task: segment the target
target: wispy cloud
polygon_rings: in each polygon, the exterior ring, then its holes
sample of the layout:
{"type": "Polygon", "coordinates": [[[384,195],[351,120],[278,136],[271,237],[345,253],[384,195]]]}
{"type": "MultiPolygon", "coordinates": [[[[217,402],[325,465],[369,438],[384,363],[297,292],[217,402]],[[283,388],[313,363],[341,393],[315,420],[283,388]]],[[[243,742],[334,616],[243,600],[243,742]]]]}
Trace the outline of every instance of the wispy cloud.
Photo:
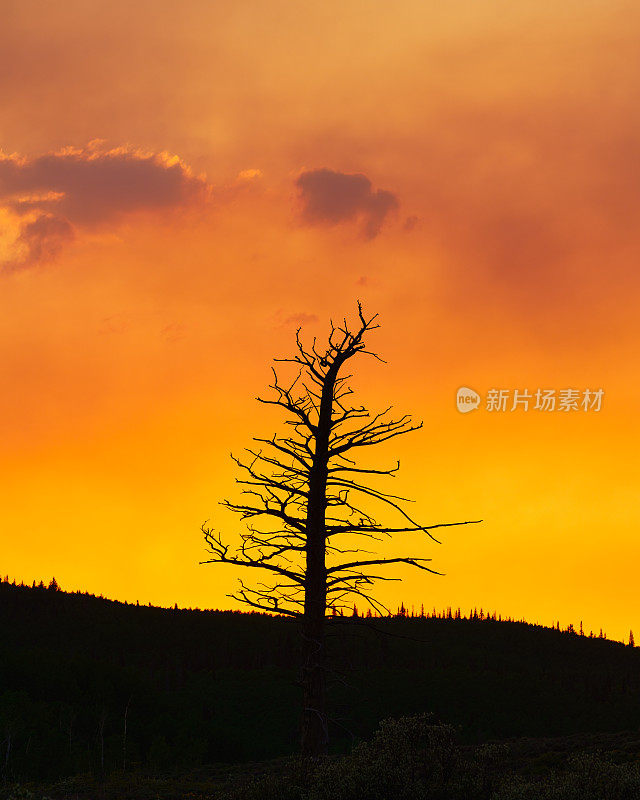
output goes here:
{"type": "Polygon", "coordinates": [[[15,257],[0,263],[4,271],[11,271],[40,262],[46,262],[55,258],[66,245],[74,239],[75,234],[72,226],[66,219],[46,213],[41,213],[32,220],[22,224],[14,244],[15,257]]]}
{"type": "Polygon", "coordinates": [[[318,315],[306,312],[299,312],[297,313],[291,314],[283,320],[283,324],[286,325],[294,324],[299,326],[316,322],[318,321],[318,315]]]}

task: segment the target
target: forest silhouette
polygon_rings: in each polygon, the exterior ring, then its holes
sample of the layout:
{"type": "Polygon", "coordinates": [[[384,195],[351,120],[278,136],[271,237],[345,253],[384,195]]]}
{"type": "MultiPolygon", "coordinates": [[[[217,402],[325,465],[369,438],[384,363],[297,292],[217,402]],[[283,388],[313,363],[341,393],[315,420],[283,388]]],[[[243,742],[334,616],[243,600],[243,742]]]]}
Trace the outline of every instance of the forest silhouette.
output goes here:
{"type": "MultiPolygon", "coordinates": [[[[118,773],[160,774],[207,764],[255,761],[285,756],[297,750],[298,692],[295,665],[300,646],[295,625],[287,618],[258,613],[163,608],[123,603],[81,593],[65,593],[57,585],[32,587],[0,582],[0,738],[3,781],[52,780],[85,772],[99,779],[118,773]]],[[[382,719],[433,711],[437,720],[457,726],[463,745],[517,737],[565,736],[636,729],[640,711],[640,650],[593,635],[495,618],[479,611],[466,618],[455,610],[428,617],[402,609],[389,617],[339,617],[328,621],[328,646],[335,669],[328,696],[333,752],[347,752],[356,741],[371,736],[382,719]]]]}

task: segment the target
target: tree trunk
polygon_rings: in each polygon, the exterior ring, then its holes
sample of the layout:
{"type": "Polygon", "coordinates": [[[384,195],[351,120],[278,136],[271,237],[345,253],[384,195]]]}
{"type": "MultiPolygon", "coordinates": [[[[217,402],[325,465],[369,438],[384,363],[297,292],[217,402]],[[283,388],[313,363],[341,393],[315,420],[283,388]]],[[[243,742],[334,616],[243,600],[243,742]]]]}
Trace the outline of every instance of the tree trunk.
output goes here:
{"type": "Polygon", "coordinates": [[[325,670],[324,617],[320,620],[315,619],[303,620],[302,637],[302,667],[303,707],[301,741],[302,755],[316,757],[325,754],[328,748],[328,734],[326,713],[325,670]]]}
{"type": "Polygon", "coordinates": [[[328,749],[328,728],[326,710],[326,655],[325,648],[326,572],[325,556],[326,540],[326,525],[325,521],[329,438],[331,429],[334,387],[340,364],[335,361],[327,374],[323,388],[315,440],[315,449],[312,468],[310,474],[307,510],[305,593],[304,615],[302,622],[302,671],[303,707],[301,739],[302,755],[316,757],[325,754],[328,749]]]}

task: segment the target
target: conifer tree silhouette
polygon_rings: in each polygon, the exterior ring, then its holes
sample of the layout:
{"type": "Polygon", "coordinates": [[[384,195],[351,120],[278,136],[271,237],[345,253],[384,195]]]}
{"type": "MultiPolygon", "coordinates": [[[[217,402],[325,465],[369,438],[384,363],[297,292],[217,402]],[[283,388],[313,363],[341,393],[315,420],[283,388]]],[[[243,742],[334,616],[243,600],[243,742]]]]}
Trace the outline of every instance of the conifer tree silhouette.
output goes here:
{"type": "Polygon", "coordinates": [[[274,580],[249,586],[241,578],[238,592],[230,596],[261,611],[290,616],[301,620],[301,681],[303,692],[301,747],[303,755],[314,756],[327,752],[325,621],[328,609],[341,616],[358,597],[379,613],[389,610],[371,595],[370,588],[376,581],[395,579],[379,574],[379,568],[402,564],[435,574],[428,565],[431,559],[415,556],[379,557],[357,544],[359,540],[375,541],[401,533],[423,533],[436,541],[432,533],[435,528],[476,523],[481,520],[424,525],[415,521],[404,508],[405,498],[384,492],[365,481],[382,476],[395,476],[401,464],[388,468],[362,467],[355,458],[361,451],[419,429],[408,414],[394,418],[388,409],[374,415],[362,405],[352,405],[346,368],[363,355],[381,360],[366,344],[369,334],[378,327],[377,314],[367,318],[359,302],[356,325],[331,323],[327,342],[321,348],[315,338],[310,346],[303,344],[298,328],[294,356],[275,360],[295,365],[298,374],[291,382],[283,384],[273,369],[272,398],[257,398],[261,403],[280,407],[285,413],[286,433],[268,438],[254,438],[257,447],[247,449],[245,459],[232,457],[244,476],[236,480],[243,488],[242,501],[222,501],[246,523],[238,549],[232,549],[206,522],[201,527],[211,557],[201,563],[224,563],[268,573],[274,580]],[[399,517],[396,524],[382,524],[373,516],[376,503],[399,517]]]}

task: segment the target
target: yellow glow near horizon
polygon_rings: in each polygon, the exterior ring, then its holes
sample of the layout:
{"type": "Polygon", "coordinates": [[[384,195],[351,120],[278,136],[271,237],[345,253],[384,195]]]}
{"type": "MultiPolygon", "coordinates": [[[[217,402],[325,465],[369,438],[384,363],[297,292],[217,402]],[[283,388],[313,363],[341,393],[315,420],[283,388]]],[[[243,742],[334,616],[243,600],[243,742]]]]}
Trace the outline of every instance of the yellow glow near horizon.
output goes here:
{"type": "Polygon", "coordinates": [[[638,207],[636,74],[638,9],[624,0],[571,3],[436,2],[363,3],[203,2],[144,4],[69,2],[56,9],[28,0],[12,8],[0,32],[0,80],[3,96],[0,172],[0,303],[0,528],[3,534],[2,573],[27,581],[56,578],[64,588],[165,605],[225,607],[238,575],[225,567],[197,566],[205,554],[198,526],[211,517],[232,535],[236,524],[216,504],[235,490],[229,452],[278,429],[278,417],[253,402],[269,381],[270,358],[291,352],[295,328],[322,337],[329,317],[353,313],[356,296],[383,321],[371,342],[389,364],[363,363],[353,382],[373,409],[393,405],[425,421],[425,429],[384,452],[403,466],[392,486],[416,500],[415,515],[430,522],[483,518],[483,525],[447,530],[442,544],[400,538],[393,550],[431,556],[446,578],[398,570],[405,582],[380,586],[379,597],[393,605],[479,608],[550,624],[558,620],[625,640],[640,616],[635,573],[640,553],[638,495],[638,207]],[[333,225],[304,217],[295,181],[302,172],[323,168],[368,177],[373,192],[391,192],[396,200],[375,230],[366,228],[368,205],[333,225]],[[477,388],[605,388],[600,413],[456,412],[454,392],[462,385],[477,388]]]}

